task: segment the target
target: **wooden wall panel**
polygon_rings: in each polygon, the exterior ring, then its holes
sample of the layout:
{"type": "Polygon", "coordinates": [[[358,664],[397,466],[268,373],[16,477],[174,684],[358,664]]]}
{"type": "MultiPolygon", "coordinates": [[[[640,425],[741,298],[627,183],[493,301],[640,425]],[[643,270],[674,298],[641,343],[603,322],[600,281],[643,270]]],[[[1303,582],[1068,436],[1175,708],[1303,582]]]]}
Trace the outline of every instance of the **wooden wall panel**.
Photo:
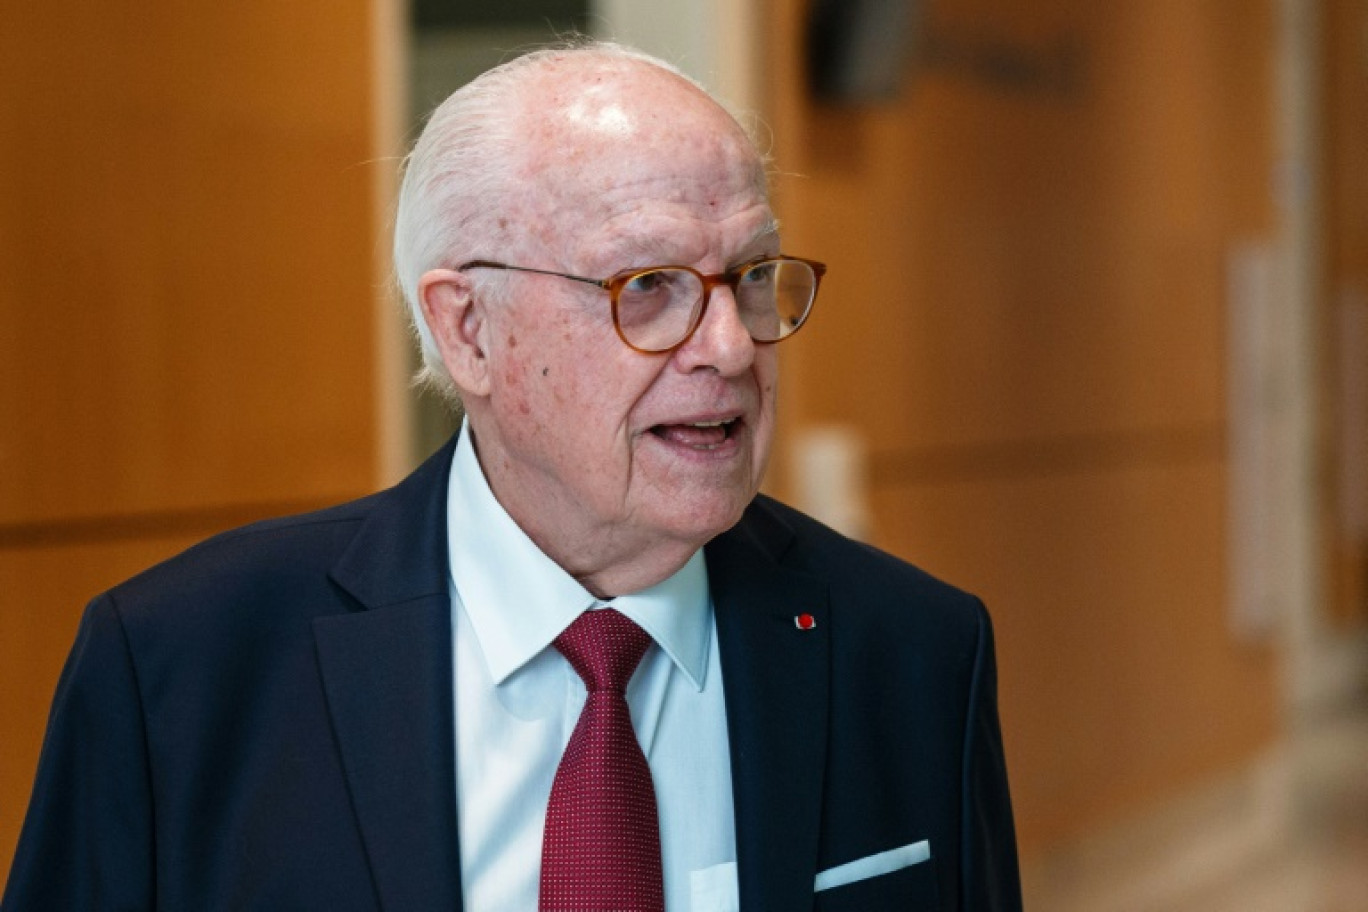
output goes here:
{"type": "Polygon", "coordinates": [[[1368,390],[1364,389],[1368,360],[1368,3],[1363,0],[1328,0],[1323,5],[1324,62],[1323,83],[1324,160],[1323,191],[1326,270],[1322,311],[1322,383],[1326,494],[1322,532],[1326,539],[1331,616],[1346,628],[1361,628],[1368,620],[1368,390]]]}
{"type": "Polygon", "coordinates": [[[389,0],[211,3],[194,0],[152,0],[141,5],[49,0],[36,4],[7,4],[0,33],[0,781],[0,883],[5,878],[29,792],[49,699],[81,609],[95,593],[198,538],[252,519],[340,500],[374,489],[379,469],[376,301],[386,281],[375,194],[398,163],[377,160],[375,56],[386,49],[372,38],[372,18],[389,0]]]}
{"type": "Polygon", "coordinates": [[[1224,472],[1220,459],[1180,458],[1160,464],[1122,465],[1106,471],[1027,471],[995,477],[881,488],[878,537],[882,543],[982,596],[992,612],[1000,645],[1000,692],[1021,841],[1033,848],[1078,836],[1101,820],[1123,816],[1170,792],[1175,784],[1221,773],[1234,755],[1258,750],[1274,733],[1273,653],[1233,641],[1225,624],[1225,579],[1211,559],[1224,550],[1224,472]]]}
{"type": "Polygon", "coordinates": [[[371,188],[370,133],[366,5],[154,3],[140,7],[63,2],[16,7],[0,37],[0,225],[0,506],[0,523],[74,516],[333,497],[367,489],[374,475],[372,314],[376,286],[371,188]]]}
{"type": "Polygon", "coordinates": [[[801,57],[804,2],[772,0],[768,95],[776,163],[776,204],[789,250],[831,264],[812,326],[786,346],[782,410],[789,426],[836,423],[850,428],[867,443],[875,541],[987,597],[998,622],[1004,720],[1023,847],[1033,854],[1254,757],[1277,732],[1276,678],[1269,646],[1238,640],[1229,628],[1226,586],[1226,267],[1232,245],[1272,237],[1272,7],[1225,0],[1177,4],[1095,4],[1077,0],[928,2],[920,61],[899,98],[849,106],[816,103],[805,94],[801,57]]]}
{"type": "Polygon", "coordinates": [[[919,71],[903,98],[885,105],[845,109],[801,103],[794,93],[802,84],[796,58],[776,61],[775,151],[782,169],[775,186],[789,247],[828,259],[832,268],[812,329],[792,342],[793,374],[821,375],[822,382],[799,385],[787,405],[800,421],[853,420],[870,431],[873,447],[937,446],[1221,422],[1224,415],[1223,296],[1226,244],[1234,238],[1268,231],[1269,130],[1266,28],[1257,17],[1232,33],[1229,3],[1119,9],[1059,1],[1049,4],[946,4],[931,4],[930,27],[947,42],[991,39],[1048,61],[1061,41],[1081,47],[1077,88],[1056,91],[996,84],[944,66],[919,71]],[[833,346],[860,353],[834,370],[824,358],[833,346]]]}

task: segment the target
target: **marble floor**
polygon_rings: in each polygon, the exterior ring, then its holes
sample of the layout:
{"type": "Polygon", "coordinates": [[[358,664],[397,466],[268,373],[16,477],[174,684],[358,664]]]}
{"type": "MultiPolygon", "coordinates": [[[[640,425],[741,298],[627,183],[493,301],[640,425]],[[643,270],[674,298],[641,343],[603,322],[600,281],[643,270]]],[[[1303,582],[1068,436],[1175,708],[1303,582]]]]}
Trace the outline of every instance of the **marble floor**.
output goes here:
{"type": "Polygon", "coordinates": [[[1033,912],[1368,912],[1368,695],[1346,710],[1298,725],[1258,768],[1100,837],[1023,866],[1027,908],[1033,912]]]}

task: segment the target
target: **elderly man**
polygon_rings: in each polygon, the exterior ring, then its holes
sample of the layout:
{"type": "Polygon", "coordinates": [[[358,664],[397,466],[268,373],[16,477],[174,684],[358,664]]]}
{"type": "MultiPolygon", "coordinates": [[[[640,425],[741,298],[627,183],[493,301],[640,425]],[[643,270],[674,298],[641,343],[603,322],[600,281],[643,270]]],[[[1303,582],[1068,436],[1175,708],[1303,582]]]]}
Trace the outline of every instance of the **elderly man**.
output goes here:
{"type": "Polygon", "coordinates": [[[1013,833],[998,726],[991,626],[977,600],[757,494],[775,429],[776,345],[807,319],[824,267],[782,252],[760,157],[734,119],[672,68],[621,47],[596,45],[534,53],[498,68],[456,93],[433,115],[409,162],[396,223],[396,266],[421,339],[427,378],[465,406],[459,437],[393,490],[321,513],[263,523],[220,536],[100,596],[89,607],[62,681],[3,909],[634,910],[1015,909],[1020,907],[1013,833]]]}

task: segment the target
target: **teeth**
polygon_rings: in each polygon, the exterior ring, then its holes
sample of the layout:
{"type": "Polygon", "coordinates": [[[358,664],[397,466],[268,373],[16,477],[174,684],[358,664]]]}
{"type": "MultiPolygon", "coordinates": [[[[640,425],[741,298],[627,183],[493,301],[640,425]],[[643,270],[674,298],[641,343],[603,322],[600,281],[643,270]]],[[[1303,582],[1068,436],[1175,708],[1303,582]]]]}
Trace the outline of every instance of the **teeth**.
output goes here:
{"type": "Polygon", "coordinates": [[[695,422],[690,425],[692,426],[702,428],[706,428],[722,426],[730,423],[730,420],[716,420],[714,421],[695,422]]]}

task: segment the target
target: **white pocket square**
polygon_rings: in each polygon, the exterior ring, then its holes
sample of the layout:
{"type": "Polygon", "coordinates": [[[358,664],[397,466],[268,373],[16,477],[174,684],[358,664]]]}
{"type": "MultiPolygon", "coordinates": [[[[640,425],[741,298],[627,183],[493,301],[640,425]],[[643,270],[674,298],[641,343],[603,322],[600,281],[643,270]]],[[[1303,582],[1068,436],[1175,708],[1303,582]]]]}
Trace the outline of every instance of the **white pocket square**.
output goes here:
{"type": "Polygon", "coordinates": [[[930,857],[929,841],[923,840],[905,846],[872,855],[819,872],[815,879],[815,891],[819,892],[877,876],[890,873],[927,861],[930,857]]]}

